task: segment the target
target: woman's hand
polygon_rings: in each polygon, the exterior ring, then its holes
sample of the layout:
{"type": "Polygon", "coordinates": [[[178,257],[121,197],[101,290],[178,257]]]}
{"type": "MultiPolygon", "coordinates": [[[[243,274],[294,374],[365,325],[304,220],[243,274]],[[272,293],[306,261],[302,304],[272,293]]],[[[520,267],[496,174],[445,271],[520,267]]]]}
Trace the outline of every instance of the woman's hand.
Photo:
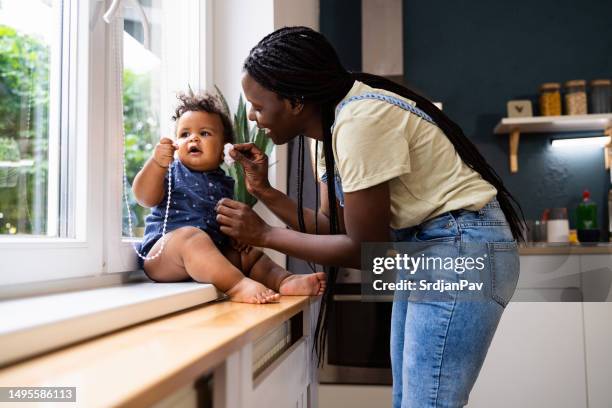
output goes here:
{"type": "Polygon", "coordinates": [[[241,164],[244,170],[246,188],[248,192],[259,199],[259,195],[267,189],[271,188],[268,178],[268,156],[252,143],[246,143],[244,144],[235,144],[233,148],[230,152],[230,156],[241,164]]]}
{"type": "Polygon", "coordinates": [[[232,248],[239,252],[243,252],[247,254],[251,251],[253,247],[247,244],[245,244],[232,238],[230,243],[232,248]]]}
{"type": "Polygon", "coordinates": [[[272,228],[266,223],[246,204],[226,198],[218,202],[216,209],[217,213],[216,219],[220,226],[220,231],[231,238],[243,244],[264,247],[266,242],[267,234],[272,228]]]}

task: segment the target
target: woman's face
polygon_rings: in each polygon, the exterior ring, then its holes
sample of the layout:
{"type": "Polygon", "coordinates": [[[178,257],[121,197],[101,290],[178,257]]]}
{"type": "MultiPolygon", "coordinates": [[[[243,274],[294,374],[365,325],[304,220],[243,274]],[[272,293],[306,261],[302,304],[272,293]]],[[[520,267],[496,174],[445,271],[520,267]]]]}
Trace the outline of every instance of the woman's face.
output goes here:
{"type": "Polygon", "coordinates": [[[199,171],[210,171],[216,169],[222,160],[224,140],[223,125],[218,114],[199,111],[186,111],[179,119],[177,123],[176,136],[178,146],[178,156],[180,161],[186,166],[192,170],[199,171]]]}
{"type": "Polygon", "coordinates": [[[293,106],[289,100],[280,97],[275,93],[266,89],[261,85],[247,73],[244,73],[242,79],[242,85],[246,98],[251,104],[248,114],[248,119],[256,122],[259,128],[265,129],[267,136],[277,145],[284,144],[299,134],[304,132],[301,126],[302,121],[299,116],[302,110],[302,105],[293,106]]]}

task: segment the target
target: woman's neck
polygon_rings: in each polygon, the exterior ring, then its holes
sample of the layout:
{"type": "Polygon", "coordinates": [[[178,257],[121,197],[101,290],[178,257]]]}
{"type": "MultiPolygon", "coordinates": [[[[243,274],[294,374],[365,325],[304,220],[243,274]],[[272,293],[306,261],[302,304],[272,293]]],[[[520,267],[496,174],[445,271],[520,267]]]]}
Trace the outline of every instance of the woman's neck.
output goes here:
{"type": "Polygon", "coordinates": [[[305,111],[306,115],[305,116],[303,131],[303,135],[312,139],[319,140],[323,141],[323,137],[322,120],[321,115],[320,108],[313,105],[309,105],[305,111]]]}

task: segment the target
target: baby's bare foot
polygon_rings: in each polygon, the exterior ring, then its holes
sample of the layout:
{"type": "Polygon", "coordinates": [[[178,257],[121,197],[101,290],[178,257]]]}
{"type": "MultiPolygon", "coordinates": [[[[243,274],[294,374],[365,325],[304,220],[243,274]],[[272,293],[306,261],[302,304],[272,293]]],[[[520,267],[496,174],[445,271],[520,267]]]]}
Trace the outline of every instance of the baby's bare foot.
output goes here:
{"type": "Polygon", "coordinates": [[[267,287],[251,279],[245,277],[225,293],[230,297],[231,301],[243,303],[253,303],[260,304],[274,302],[279,300],[280,295],[267,287]]]}
{"type": "Polygon", "coordinates": [[[310,274],[293,274],[284,279],[281,283],[279,289],[279,293],[282,295],[320,295],[324,293],[326,286],[326,275],[323,271],[310,274]]]}

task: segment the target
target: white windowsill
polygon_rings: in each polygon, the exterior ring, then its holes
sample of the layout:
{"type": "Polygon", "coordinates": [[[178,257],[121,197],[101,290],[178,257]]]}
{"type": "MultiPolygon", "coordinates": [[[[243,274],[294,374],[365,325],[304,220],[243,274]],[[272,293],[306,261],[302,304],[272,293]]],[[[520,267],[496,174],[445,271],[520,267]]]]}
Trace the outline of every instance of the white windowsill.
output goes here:
{"type": "Polygon", "coordinates": [[[134,282],[115,286],[10,300],[0,302],[0,364],[2,366],[44,352],[147,320],[218,299],[224,295],[212,285],[193,282],[165,283],[143,282],[134,282]]]}

